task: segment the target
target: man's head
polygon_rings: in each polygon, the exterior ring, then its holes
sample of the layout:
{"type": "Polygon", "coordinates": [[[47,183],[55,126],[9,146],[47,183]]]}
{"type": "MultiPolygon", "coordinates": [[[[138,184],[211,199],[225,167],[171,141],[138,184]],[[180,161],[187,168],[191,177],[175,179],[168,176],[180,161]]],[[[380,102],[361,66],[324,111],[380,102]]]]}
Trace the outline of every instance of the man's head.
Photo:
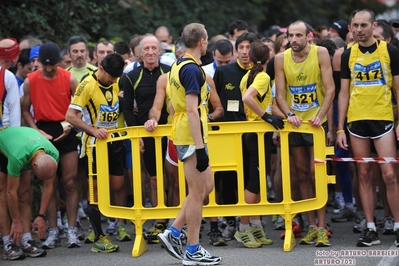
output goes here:
{"type": "Polygon", "coordinates": [[[199,47],[201,51],[201,55],[204,56],[206,53],[208,42],[208,35],[204,25],[199,23],[192,23],[185,26],[182,33],[182,38],[186,47],[186,49],[195,49],[199,47]]]}
{"type": "Polygon", "coordinates": [[[223,39],[216,41],[212,49],[213,58],[216,63],[217,66],[221,66],[226,65],[231,63],[233,56],[234,49],[232,44],[231,43],[228,39],[223,39]]]}
{"type": "Polygon", "coordinates": [[[40,70],[45,77],[52,78],[57,74],[57,71],[59,63],[62,59],[60,55],[60,50],[58,45],[52,42],[45,42],[40,46],[39,53],[39,61],[41,64],[41,68],[40,70]]]}
{"type": "Polygon", "coordinates": [[[160,42],[164,42],[170,45],[173,45],[173,38],[169,29],[165,26],[161,26],[157,28],[154,34],[155,36],[160,42]]]}
{"type": "Polygon", "coordinates": [[[346,39],[346,35],[348,32],[348,22],[344,20],[341,20],[334,22],[330,27],[328,31],[328,35],[330,38],[333,37],[340,37],[344,40],[346,39]]]}
{"type": "Polygon", "coordinates": [[[97,63],[98,66],[99,64],[100,66],[101,62],[105,56],[114,52],[114,47],[112,43],[107,40],[104,40],[96,44],[96,46],[93,55],[94,59],[96,59],[97,63]]]}
{"type": "Polygon", "coordinates": [[[1,66],[7,69],[15,66],[20,52],[20,48],[16,39],[12,38],[5,38],[0,40],[0,66],[1,66]]]}
{"type": "Polygon", "coordinates": [[[124,59],[125,60],[129,60],[131,56],[131,52],[130,47],[128,43],[123,41],[119,41],[114,44],[114,52],[120,54],[124,59]]]}
{"type": "Polygon", "coordinates": [[[32,70],[34,71],[40,68],[41,64],[40,66],[39,57],[39,53],[40,45],[36,45],[38,46],[34,46],[30,51],[30,61],[32,65],[32,70]]]}
{"type": "Polygon", "coordinates": [[[242,20],[235,20],[229,24],[228,29],[229,36],[227,37],[230,39],[236,39],[242,34],[246,32],[248,32],[249,27],[247,23],[248,22],[246,22],[242,20]]]}
{"type": "Polygon", "coordinates": [[[186,48],[184,44],[183,39],[180,37],[176,40],[175,45],[175,55],[176,59],[178,59],[182,57],[185,53],[186,52],[186,48]]]}
{"type": "Polygon", "coordinates": [[[139,53],[145,67],[149,66],[156,65],[158,64],[158,59],[161,54],[161,49],[159,40],[152,34],[147,34],[145,35],[144,35],[138,46],[139,48],[139,53]]]}
{"type": "Polygon", "coordinates": [[[27,48],[29,49],[24,49],[20,51],[20,54],[18,58],[16,66],[17,66],[17,70],[16,75],[18,75],[20,78],[25,79],[27,76],[27,74],[32,72],[32,65],[30,59],[30,51],[31,49],[27,48]]]}
{"type": "Polygon", "coordinates": [[[67,49],[70,55],[72,61],[72,65],[76,68],[82,68],[87,65],[86,64],[87,50],[87,41],[85,37],[81,36],[73,36],[68,40],[67,45],[67,49]]]}
{"type": "Polygon", "coordinates": [[[377,27],[377,23],[375,19],[375,15],[373,11],[366,9],[362,9],[364,10],[357,11],[354,15],[351,24],[351,30],[354,36],[354,39],[361,43],[368,45],[370,41],[374,40],[373,36],[373,32],[376,27],[377,27]]]}
{"type": "Polygon", "coordinates": [[[43,42],[41,40],[30,35],[26,35],[28,36],[24,36],[21,40],[20,38],[20,43],[19,43],[21,51],[23,49],[30,49],[36,46],[40,46],[43,42]]]}
{"type": "Polygon", "coordinates": [[[32,170],[33,174],[42,180],[47,180],[52,178],[55,177],[58,165],[55,159],[43,151],[38,151],[40,152],[36,153],[31,162],[32,170]]]}
{"type": "Polygon", "coordinates": [[[296,21],[289,26],[287,33],[289,42],[291,47],[294,52],[300,52],[306,48],[308,46],[309,42],[309,35],[311,31],[309,24],[308,24],[303,21],[296,21]]]}
{"type": "Polygon", "coordinates": [[[391,42],[394,36],[393,32],[388,22],[384,20],[377,20],[378,25],[377,26],[373,31],[373,35],[375,39],[382,40],[383,40],[389,43],[391,42]]]}
{"type": "Polygon", "coordinates": [[[112,53],[107,55],[106,55],[101,62],[99,66],[98,73],[98,78],[101,83],[106,86],[109,86],[116,82],[118,78],[122,75],[125,64],[124,60],[121,55],[120,55],[116,53],[112,53]]]}
{"type": "Polygon", "coordinates": [[[249,53],[250,48],[250,44],[258,39],[256,35],[250,32],[246,32],[244,33],[238,37],[235,43],[235,48],[237,52],[237,59],[241,65],[245,67],[249,66],[250,62],[249,53]]]}
{"type": "Polygon", "coordinates": [[[64,69],[68,68],[72,63],[71,58],[66,48],[64,48],[60,50],[60,55],[62,59],[59,64],[60,67],[64,69]]]}

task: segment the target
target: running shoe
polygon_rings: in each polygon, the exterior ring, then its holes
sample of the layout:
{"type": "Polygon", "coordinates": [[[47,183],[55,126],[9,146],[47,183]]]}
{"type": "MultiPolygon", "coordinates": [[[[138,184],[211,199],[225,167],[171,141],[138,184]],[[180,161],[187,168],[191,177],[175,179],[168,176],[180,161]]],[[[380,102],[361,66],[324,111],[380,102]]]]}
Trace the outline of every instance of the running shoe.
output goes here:
{"type": "Polygon", "coordinates": [[[332,216],[331,219],[332,222],[344,222],[351,221],[355,220],[356,216],[356,212],[355,211],[351,209],[346,206],[337,214],[332,216]]]}
{"type": "Polygon", "coordinates": [[[264,231],[262,226],[258,227],[252,227],[251,225],[250,230],[251,234],[253,235],[256,241],[257,242],[263,245],[269,245],[273,244],[273,241],[269,238],[266,235],[264,231]]]}
{"type": "Polygon", "coordinates": [[[76,234],[79,240],[84,240],[85,238],[85,236],[83,232],[83,229],[80,222],[76,222],[76,227],[77,229],[76,234]]]}
{"type": "Polygon", "coordinates": [[[149,229],[147,231],[144,236],[149,244],[155,244],[159,243],[159,241],[157,237],[157,235],[163,231],[165,229],[163,225],[159,223],[158,223],[149,229]]]}
{"type": "Polygon", "coordinates": [[[218,230],[214,230],[216,231],[210,231],[209,236],[209,244],[215,246],[226,246],[227,244],[224,238],[223,239],[222,233],[218,230]]]}
{"type": "Polygon", "coordinates": [[[80,241],[78,237],[78,228],[76,227],[69,227],[67,233],[67,247],[70,248],[81,247],[81,245],[80,241]]]}
{"type": "Polygon", "coordinates": [[[20,260],[25,258],[25,255],[22,249],[19,245],[12,244],[5,248],[3,256],[3,259],[8,260],[20,260]]]}
{"type": "Polygon", "coordinates": [[[131,236],[127,231],[125,226],[121,225],[117,226],[117,234],[116,238],[117,240],[122,242],[127,241],[131,241],[131,236]]]}
{"type": "Polygon", "coordinates": [[[359,233],[363,232],[366,228],[366,219],[363,212],[361,211],[360,211],[356,213],[356,217],[354,221],[353,232],[355,233],[359,233]]]}
{"type": "MultiPolygon", "coordinates": [[[[301,238],[302,236],[302,231],[300,225],[298,225],[294,220],[292,223],[292,230],[295,238],[301,238]]],[[[285,237],[286,231],[284,231],[280,236],[281,239],[284,239],[285,237]]]]}
{"type": "Polygon", "coordinates": [[[317,231],[317,234],[316,247],[329,247],[330,245],[329,238],[327,234],[327,230],[323,228],[319,228],[317,231]]]}
{"type": "Polygon", "coordinates": [[[108,235],[104,236],[100,235],[99,240],[94,243],[92,247],[91,251],[97,253],[109,253],[118,251],[119,247],[118,245],[113,244],[110,240],[108,235]]]}
{"type": "Polygon", "coordinates": [[[196,252],[192,254],[187,251],[185,252],[183,260],[183,265],[216,265],[222,262],[222,258],[221,257],[213,256],[206,250],[201,246],[199,246],[196,252]]]}
{"type": "Polygon", "coordinates": [[[22,250],[26,257],[42,257],[46,256],[47,252],[43,249],[38,247],[37,246],[34,240],[29,240],[26,246],[22,246],[22,250]]]}
{"type": "Polygon", "coordinates": [[[107,234],[112,235],[116,234],[117,230],[117,219],[113,219],[115,220],[113,221],[110,220],[107,228],[106,231],[107,234]]]}
{"type": "Polygon", "coordinates": [[[89,235],[85,238],[84,243],[90,244],[88,243],[94,243],[95,241],[95,234],[94,230],[90,228],[89,231],[89,235]]]}
{"type": "Polygon", "coordinates": [[[226,223],[222,223],[220,227],[220,230],[222,234],[222,237],[227,241],[229,241],[233,239],[236,231],[236,227],[234,225],[233,227],[234,221],[231,220],[226,223]]]}
{"type": "Polygon", "coordinates": [[[61,241],[59,237],[58,228],[57,229],[53,228],[50,228],[48,234],[47,238],[42,244],[42,248],[45,249],[53,249],[58,246],[60,245],[60,241],[61,241]]]}
{"type": "Polygon", "coordinates": [[[333,206],[333,214],[339,214],[339,213],[345,206],[345,202],[343,198],[341,197],[339,198],[335,198],[333,206]]]}
{"type": "Polygon", "coordinates": [[[309,227],[308,233],[301,239],[300,244],[314,244],[318,236],[316,228],[312,226],[313,227],[309,227]]]}
{"type": "Polygon", "coordinates": [[[237,241],[244,244],[245,247],[250,248],[258,248],[262,246],[262,244],[256,241],[256,240],[249,229],[243,232],[241,232],[238,230],[237,230],[234,236],[237,241]]]}
{"type": "Polygon", "coordinates": [[[283,217],[282,216],[278,216],[277,219],[274,224],[273,229],[276,230],[285,230],[285,221],[283,217]]]}
{"type": "Polygon", "coordinates": [[[395,246],[398,247],[399,247],[399,229],[397,229],[394,231],[395,239],[395,246]]]}
{"type": "Polygon", "coordinates": [[[183,258],[183,255],[181,239],[180,237],[178,238],[173,237],[172,233],[170,229],[165,229],[162,233],[158,234],[157,237],[159,241],[168,253],[172,256],[180,260],[184,259],[183,258]]]}
{"type": "Polygon", "coordinates": [[[373,245],[376,245],[381,244],[379,237],[377,232],[370,228],[366,228],[363,232],[361,239],[358,240],[357,245],[359,247],[365,247],[365,246],[369,247],[373,245]]]}
{"type": "Polygon", "coordinates": [[[394,228],[394,219],[390,216],[386,217],[384,217],[384,222],[383,235],[393,235],[395,233],[394,228]]]}

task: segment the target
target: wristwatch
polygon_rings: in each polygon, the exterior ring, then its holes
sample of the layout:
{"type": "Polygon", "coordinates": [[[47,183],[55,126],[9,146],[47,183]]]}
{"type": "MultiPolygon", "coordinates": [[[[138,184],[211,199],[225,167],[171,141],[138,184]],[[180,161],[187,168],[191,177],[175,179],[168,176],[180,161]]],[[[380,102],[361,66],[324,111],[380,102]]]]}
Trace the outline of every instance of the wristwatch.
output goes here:
{"type": "Polygon", "coordinates": [[[40,213],[36,216],[39,217],[40,217],[46,221],[47,221],[47,216],[44,214],[40,214],[40,213]]]}
{"type": "Polygon", "coordinates": [[[208,118],[210,122],[213,122],[213,118],[211,114],[208,114],[208,118]]]}
{"type": "Polygon", "coordinates": [[[294,113],[290,111],[286,116],[287,118],[290,117],[295,116],[295,113],[294,113]]]}

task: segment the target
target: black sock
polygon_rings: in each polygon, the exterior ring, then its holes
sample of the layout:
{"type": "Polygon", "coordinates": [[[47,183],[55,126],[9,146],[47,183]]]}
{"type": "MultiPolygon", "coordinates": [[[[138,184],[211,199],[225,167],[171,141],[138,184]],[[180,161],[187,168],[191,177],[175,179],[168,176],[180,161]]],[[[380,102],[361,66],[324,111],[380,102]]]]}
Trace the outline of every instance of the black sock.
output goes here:
{"type": "Polygon", "coordinates": [[[218,231],[218,222],[217,221],[215,222],[212,221],[211,223],[210,221],[211,231],[218,231]]]}
{"type": "Polygon", "coordinates": [[[95,234],[95,238],[96,242],[98,240],[100,235],[104,236],[101,225],[101,215],[97,205],[88,204],[88,213],[90,220],[90,222],[93,228],[95,234]]]}

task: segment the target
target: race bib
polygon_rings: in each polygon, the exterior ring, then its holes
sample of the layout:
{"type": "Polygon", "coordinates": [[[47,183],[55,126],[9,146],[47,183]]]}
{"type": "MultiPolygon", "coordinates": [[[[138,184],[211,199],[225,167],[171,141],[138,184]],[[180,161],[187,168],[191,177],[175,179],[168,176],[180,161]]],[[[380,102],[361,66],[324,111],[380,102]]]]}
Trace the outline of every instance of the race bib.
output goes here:
{"type": "Polygon", "coordinates": [[[119,114],[119,102],[116,102],[114,106],[110,106],[102,104],[100,105],[97,122],[96,121],[96,126],[100,128],[116,128],[118,122],[119,114]]]}
{"type": "Polygon", "coordinates": [[[375,62],[368,65],[364,66],[358,63],[355,64],[354,69],[354,86],[359,87],[379,86],[386,85],[385,80],[382,74],[382,68],[380,60],[375,62]]]}
{"type": "Polygon", "coordinates": [[[299,86],[289,86],[291,97],[291,107],[293,110],[300,111],[306,111],[312,108],[319,107],[320,105],[317,98],[316,87],[316,83],[312,84],[310,84],[299,86]]]}

